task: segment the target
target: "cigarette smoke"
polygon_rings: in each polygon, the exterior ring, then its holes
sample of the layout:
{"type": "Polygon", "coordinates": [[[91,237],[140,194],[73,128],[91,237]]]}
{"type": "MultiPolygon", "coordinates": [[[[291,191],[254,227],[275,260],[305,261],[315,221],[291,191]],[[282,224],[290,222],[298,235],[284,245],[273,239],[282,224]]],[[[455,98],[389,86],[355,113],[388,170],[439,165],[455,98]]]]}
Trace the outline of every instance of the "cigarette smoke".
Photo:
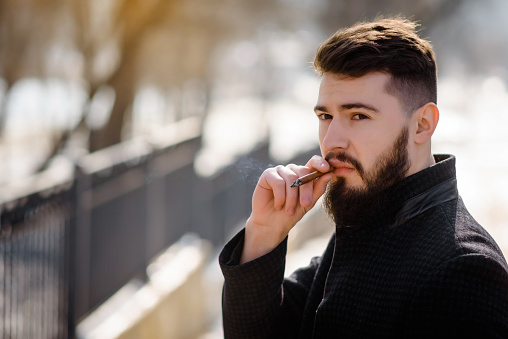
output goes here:
{"type": "Polygon", "coordinates": [[[259,178],[265,169],[269,168],[274,166],[274,165],[261,162],[257,159],[251,158],[240,158],[234,165],[241,178],[249,185],[253,185],[257,184],[259,178]]]}

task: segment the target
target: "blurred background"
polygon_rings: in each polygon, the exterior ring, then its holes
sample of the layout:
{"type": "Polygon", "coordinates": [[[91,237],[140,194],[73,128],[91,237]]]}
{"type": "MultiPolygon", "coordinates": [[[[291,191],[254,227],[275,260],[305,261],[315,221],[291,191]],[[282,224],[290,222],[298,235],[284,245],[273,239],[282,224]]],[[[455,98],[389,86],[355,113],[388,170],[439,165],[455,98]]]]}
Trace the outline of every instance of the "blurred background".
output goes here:
{"type": "Polygon", "coordinates": [[[258,175],[271,163],[305,163],[312,154],[317,154],[317,123],[313,111],[320,80],[310,66],[317,46],[338,28],[381,15],[402,14],[420,22],[422,36],[431,40],[438,56],[440,121],[434,137],[434,152],[456,154],[459,191],[471,212],[508,255],[508,167],[506,127],[508,123],[508,3],[503,0],[381,0],[0,0],[0,278],[0,333],[5,338],[39,337],[156,338],[156,332],[172,338],[220,337],[220,278],[215,259],[220,248],[240,227],[250,211],[250,196],[258,175]],[[105,325],[100,323],[129,303],[143,315],[123,315],[105,325]],[[174,290],[189,288],[178,296],[174,290]]]}

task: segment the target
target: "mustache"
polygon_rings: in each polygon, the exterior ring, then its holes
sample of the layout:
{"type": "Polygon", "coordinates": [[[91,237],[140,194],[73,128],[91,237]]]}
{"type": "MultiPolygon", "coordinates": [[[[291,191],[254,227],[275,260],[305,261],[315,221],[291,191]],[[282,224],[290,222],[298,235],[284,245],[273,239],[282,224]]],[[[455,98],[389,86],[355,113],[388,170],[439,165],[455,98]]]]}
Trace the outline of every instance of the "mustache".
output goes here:
{"type": "Polygon", "coordinates": [[[363,178],[364,171],[363,167],[359,161],[353,157],[344,152],[336,153],[330,151],[325,155],[325,160],[328,161],[335,158],[336,159],[341,162],[349,164],[354,167],[361,177],[363,178]]]}

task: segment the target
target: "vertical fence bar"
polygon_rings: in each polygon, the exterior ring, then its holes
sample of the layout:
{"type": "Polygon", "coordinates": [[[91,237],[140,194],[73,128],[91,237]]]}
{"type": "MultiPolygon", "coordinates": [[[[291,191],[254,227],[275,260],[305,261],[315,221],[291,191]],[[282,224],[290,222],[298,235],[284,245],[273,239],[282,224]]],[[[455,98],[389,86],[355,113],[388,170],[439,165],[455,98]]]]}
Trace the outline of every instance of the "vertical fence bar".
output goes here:
{"type": "Polygon", "coordinates": [[[75,166],[75,213],[69,235],[71,250],[69,259],[71,262],[69,276],[69,327],[73,331],[80,317],[86,313],[89,309],[90,267],[90,210],[91,202],[90,183],[91,177],[85,174],[79,166],[75,166]]]}

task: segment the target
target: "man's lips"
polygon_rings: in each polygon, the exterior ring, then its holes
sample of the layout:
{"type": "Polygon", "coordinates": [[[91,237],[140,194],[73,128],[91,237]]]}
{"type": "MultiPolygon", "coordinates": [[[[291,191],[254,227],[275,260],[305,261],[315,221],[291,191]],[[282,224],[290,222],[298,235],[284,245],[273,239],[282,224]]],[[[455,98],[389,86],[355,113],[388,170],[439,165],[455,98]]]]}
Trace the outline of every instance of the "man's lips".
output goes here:
{"type": "Polygon", "coordinates": [[[334,159],[330,159],[328,162],[335,170],[332,172],[335,174],[344,174],[349,173],[353,171],[356,171],[356,169],[353,165],[344,163],[338,160],[334,159]]]}
{"type": "Polygon", "coordinates": [[[337,176],[345,175],[351,173],[355,171],[355,169],[350,167],[335,167],[333,174],[337,176]]]}

